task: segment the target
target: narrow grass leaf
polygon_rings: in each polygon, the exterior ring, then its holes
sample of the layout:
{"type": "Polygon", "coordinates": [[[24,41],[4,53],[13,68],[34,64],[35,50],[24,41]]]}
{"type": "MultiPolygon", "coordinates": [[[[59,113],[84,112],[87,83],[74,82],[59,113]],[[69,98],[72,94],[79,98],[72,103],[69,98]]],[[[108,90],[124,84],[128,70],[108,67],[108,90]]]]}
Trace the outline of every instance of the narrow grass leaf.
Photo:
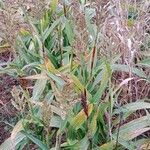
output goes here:
{"type": "MultiPolygon", "coordinates": [[[[71,120],[70,125],[71,123],[72,127],[76,129],[76,130],[80,128],[83,123],[87,120],[87,117],[83,109],[71,120]]],[[[88,107],[88,114],[90,115],[93,109],[93,104],[89,104],[88,107]]]]}
{"type": "Polygon", "coordinates": [[[72,74],[70,76],[71,80],[72,79],[74,83],[78,88],[79,89],[82,91],[84,91],[85,88],[84,88],[83,84],[79,81],[77,77],[72,74]]]}
{"type": "Polygon", "coordinates": [[[31,100],[32,99],[36,101],[38,101],[40,98],[45,88],[47,81],[47,79],[38,79],[35,84],[33,88],[33,92],[31,100]]]}
{"type": "MultiPolygon", "coordinates": [[[[112,70],[115,71],[121,71],[129,73],[130,71],[130,70],[129,66],[120,64],[116,64],[112,65],[112,70]]],[[[146,74],[141,70],[140,70],[137,68],[132,68],[132,73],[138,76],[143,78],[147,78],[146,74]]]]}
{"type": "Polygon", "coordinates": [[[70,44],[72,44],[74,39],[74,36],[73,31],[69,22],[67,21],[66,20],[65,28],[65,32],[68,38],[70,44]]]}
{"type": "Polygon", "coordinates": [[[65,82],[63,79],[56,75],[49,72],[47,72],[47,75],[57,83],[62,86],[66,83],[65,82]]]}
{"type": "Polygon", "coordinates": [[[132,132],[123,133],[123,136],[122,133],[120,135],[123,140],[128,141],[133,139],[139,136],[145,132],[148,131],[150,131],[150,128],[146,127],[148,128],[143,128],[135,130],[130,131],[132,132]]]}
{"type": "Polygon", "coordinates": [[[88,136],[85,136],[81,141],[80,139],[79,148],[81,150],[88,150],[89,144],[90,144],[89,141],[88,136]]]}
{"type": "Polygon", "coordinates": [[[89,132],[90,132],[93,137],[96,132],[97,128],[97,123],[98,111],[97,111],[92,118],[92,120],[89,127],[89,132]]]}
{"type": "Polygon", "coordinates": [[[27,136],[23,135],[25,134],[19,133],[14,137],[16,138],[12,140],[10,136],[7,140],[5,140],[0,146],[0,150],[10,150],[11,147],[11,150],[16,150],[16,146],[27,136]]]}
{"type": "Polygon", "coordinates": [[[145,59],[138,63],[140,64],[137,65],[141,65],[146,67],[150,67],[150,58],[146,59],[145,59]]]}
{"type": "Polygon", "coordinates": [[[56,69],[55,68],[53,64],[50,59],[49,60],[47,56],[44,60],[44,62],[46,69],[52,73],[58,73],[60,72],[56,69]]]}
{"type": "Polygon", "coordinates": [[[23,79],[34,80],[37,79],[35,80],[42,79],[48,80],[49,79],[46,74],[36,74],[38,75],[33,75],[25,77],[20,78],[23,79]]]}
{"type": "Polygon", "coordinates": [[[18,122],[13,129],[11,135],[11,139],[14,140],[19,132],[22,130],[23,130],[22,120],[18,121],[18,122]]]}
{"type": "Polygon", "coordinates": [[[116,141],[112,141],[107,143],[106,143],[100,146],[99,150],[114,150],[115,142],[116,141]]]}
{"type": "Polygon", "coordinates": [[[57,20],[53,22],[53,23],[50,27],[46,27],[48,28],[44,31],[42,38],[43,36],[43,41],[45,41],[52,32],[56,26],[60,23],[60,19],[57,19],[57,20]]]}
{"type": "Polygon", "coordinates": [[[93,103],[95,103],[99,101],[103,93],[107,86],[107,84],[109,80],[109,75],[107,70],[105,67],[102,77],[101,84],[99,88],[94,96],[91,101],[93,103]]]}
{"type": "Polygon", "coordinates": [[[58,4],[58,0],[52,0],[51,3],[51,10],[54,11],[55,11],[58,4]]]}
{"type": "MultiPolygon", "coordinates": [[[[128,141],[140,135],[146,131],[148,131],[150,129],[149,126],[150,121],[148,117],[146,116],[130,121],[131,122],[127,123],[126,124],[121,126],[120,129],[119,134],[119,138],[124,141],[128,141]]],[[[116,136],[116,133],[115,134],[116,136]]]]}
{"type": "Polygon", "coordinates": [[[124,113],[127,112],[132,111],[130,112],[143,109],[150,109],[150,103],[146,102],[144,102],[140,101],[142,102],[137,102],[129,103],[125,105],[124,105],[117,110],[113,112],[115,113],[113,114],[119,114],[120,112],[120,111],[124,113]]]}
{"type": "Polygon", "coordinates": [[[22,132],[25,136],[29,138],[29,139],[43,150],[48,150],[48,147],[40,140],[36,138],[32,135],[25,132],[22,132]]]}

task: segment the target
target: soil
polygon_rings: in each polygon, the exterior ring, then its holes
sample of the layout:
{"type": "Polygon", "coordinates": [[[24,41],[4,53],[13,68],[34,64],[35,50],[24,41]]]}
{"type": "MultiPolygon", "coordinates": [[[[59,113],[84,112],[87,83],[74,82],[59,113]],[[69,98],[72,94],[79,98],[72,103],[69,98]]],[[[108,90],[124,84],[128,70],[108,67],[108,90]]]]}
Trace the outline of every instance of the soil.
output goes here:
{"type": "MultiPolygon", "coordinates": [[[[11,103],[12,96],[11,95],[11,90],[13,86],[17,84],[17,80],[16,80],[12,77],[8,75],[4,74],[2,75],[0,75],[0,144],[6,140],[10,135],[11,130],[13,126],[14,125],[15,125],[17,118],[17,112],[11,103]]],[[[10,53],[11,52],[0,53],[0,62],[5,62],[9,59],[10,53]]]]}

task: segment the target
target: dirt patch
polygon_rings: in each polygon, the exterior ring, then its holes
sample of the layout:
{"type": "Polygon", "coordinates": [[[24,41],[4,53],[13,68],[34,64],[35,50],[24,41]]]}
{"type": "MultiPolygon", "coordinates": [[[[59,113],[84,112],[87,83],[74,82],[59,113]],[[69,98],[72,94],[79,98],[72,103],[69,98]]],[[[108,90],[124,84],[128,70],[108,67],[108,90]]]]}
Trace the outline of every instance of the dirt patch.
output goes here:
{"type": "Polygon", "coordinates": [[[0,101],[0,143],[1,143],[7,138],[10,136],[10,132],[12,128],[15,124],[17,120],[17,112],[11,103],[12,96],[11,95],[11,90],[13,86],[17,84],[17,81],[13,78],[8,75],[4,74],[4,75],[0,77],[0,96],[1,94],[0,101]]]}
{"type": "MultiPolygon", "coordinates": [[[[15,124],[17,119],[17,112],[11,103],[12,96],[11,95],[11,90],[14,85],[18,84],[18,81],[12,77],[8,75],[4,74],[2,75],[0,75],[0,145],[6,139],[10,136],[10,131],[11,133],[12,128],[15,124]]],[[[0,53],[0,62],[3,63],[7,62],[10,58],[11,56],[10,52],[0,53]]]]}
{"type": "Polygon", "coordinates": [[[9,76],[5,74],[1,76],[0,77],[0,97],[1,95],[0,100],[0,144],[7,138],[10,136],[10,132],[17,119],[17,113],[15,109],[11,103],[12,95],[11,97],[11,92],[10,92],[13,86],[16,85],[16,80],[9,76]]]}

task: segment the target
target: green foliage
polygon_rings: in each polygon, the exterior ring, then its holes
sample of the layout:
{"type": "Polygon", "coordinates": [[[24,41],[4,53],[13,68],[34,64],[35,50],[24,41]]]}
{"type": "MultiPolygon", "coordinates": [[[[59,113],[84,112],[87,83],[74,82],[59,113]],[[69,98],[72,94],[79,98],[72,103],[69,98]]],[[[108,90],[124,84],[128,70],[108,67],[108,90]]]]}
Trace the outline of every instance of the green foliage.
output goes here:
{"type": "MultiPolygon", "coordinates": [[[[135,142],[139,140],[139,136],[149,130],[149,114],[147,110],[150,107],[148,102],[141,101],[129,103],[119,107],[117,101],[118,100],[124,84],[128,84],[132,79],[126,80],[117,89],[112,81],[114,72],[124,72],[133,74],[143,79],[148,79],[146,74],[138,68],[134,66],[131,71],[129,66],[124,64],[118,64],[119,57],[109,59],[105,57],[98,58],[97,47],[99,40],[97,23],[91,23],[91,18],[97,9],[85,8],[85,17],[87,36],[92,36],[92,43],[88,41],[78,41],[85,39],[84,34],[78,36],[79,32],[76,28],[75,23],[69,4],[64,4],[57,8],[58,0],[53,0],[50,8],[40,20],[32,21],[29,15],[25,14],[27,21],[31,28],[31,33],[24,29],[21,30],[16,40],[16,57],[4,67],[0,67],[0,73],[6,73],[25,81],[15,88],[18,91],[13,93],[15,99],[14,104],[21,114],[21,127],[17,131],[15,126],[10,138],[5,141],[0,147],[0,149],[10,149],[11,143],[14,149],[30,148],[30,146],[35,145],[40,149],[44,150],[53,149],[83,150],[94,149],[106,150],[115,149],[128,149],[137,148],[135,142]],[[129,112],[131,114],[136,111],[141,109],[146,111],[146,115],[137,119],[131,121],[122,125],[122,122],[126,120],[129,112]],[[32,86],[32,90],[29,90],[28,86],[32,86]],[[22,100],[23,105],[17,101],[22,100]]],[[[139,65],[143,65],[149,68],[149,59],[140,62],[139,65]]],[[[85,3],[82,1],[81,6],[85,3]]],[[[18,123],[15,125],[18,127],[18,123]]]]}

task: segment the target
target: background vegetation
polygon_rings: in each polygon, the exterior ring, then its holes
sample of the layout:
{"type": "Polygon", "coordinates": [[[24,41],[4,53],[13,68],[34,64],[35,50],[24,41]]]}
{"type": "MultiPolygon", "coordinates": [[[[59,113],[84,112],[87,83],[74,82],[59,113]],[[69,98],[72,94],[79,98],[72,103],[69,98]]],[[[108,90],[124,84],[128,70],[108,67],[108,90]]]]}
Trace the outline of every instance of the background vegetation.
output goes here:
{"type": "Polygon", "coordinates": [[[55,149],[78,150],[112,150],[120,150],[127,149],[132,150],[141,149],[150,149],[150,117],[149,113],[150,105],[149,101],[150,95],[150,57],[150,33],[149,21],[150,9],[150,2],[147,0],[136,1],[126,0],[98,0],[92,1],[80,0],[66,0],[62,1],[52,0],[48,1],[41,1],[9,1],[1,2],[1,39],[0,53],[10,50],[10,56],[7,62],[0,62],[0,74],[9,74],[19,82],[11,89],[13,107],[17,110],[17,118],[12,129],[11,135],[0,147],[3,150],[12,149],[16,150],[31,149],[51,150],[55,149]]]}

